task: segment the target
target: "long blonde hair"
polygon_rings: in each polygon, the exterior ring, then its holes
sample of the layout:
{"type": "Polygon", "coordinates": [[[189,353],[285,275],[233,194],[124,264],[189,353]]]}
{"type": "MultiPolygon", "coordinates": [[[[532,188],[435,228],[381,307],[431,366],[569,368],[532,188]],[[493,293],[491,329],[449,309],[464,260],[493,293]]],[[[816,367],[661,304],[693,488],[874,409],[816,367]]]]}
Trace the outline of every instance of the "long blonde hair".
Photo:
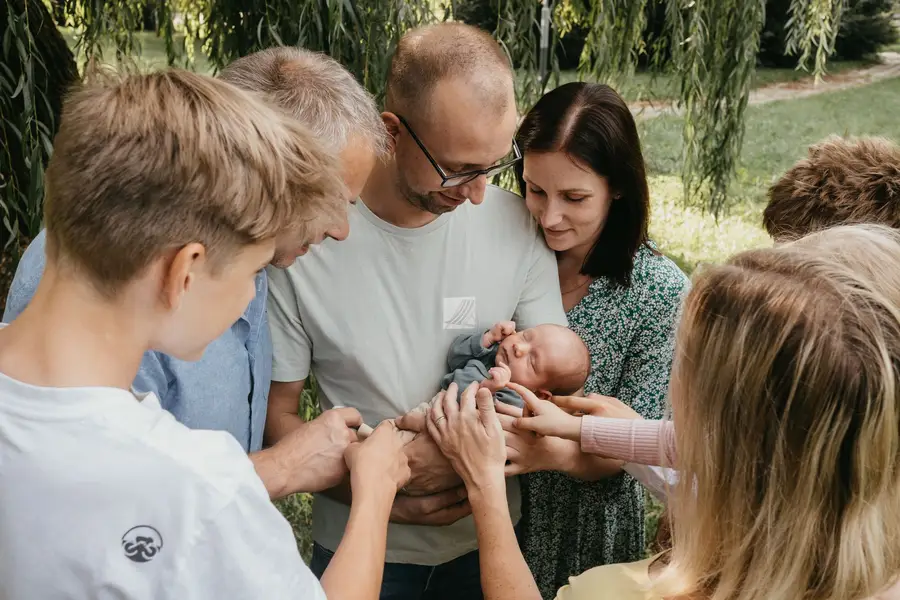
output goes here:
{"type": "Polygon", "coordinates": [[[833,228],[784,246],[741,253],[724,265],[708,269],[696,278],[680,327],[671,387],[681,482],[673,497],[674,544],[669,567],[657,581],[662,595],[697,595],[715,600],[852,600],[872,597],[894,581],[900,570],[900,311],[900,233],[881,226],[856,226],[833,228]]]}

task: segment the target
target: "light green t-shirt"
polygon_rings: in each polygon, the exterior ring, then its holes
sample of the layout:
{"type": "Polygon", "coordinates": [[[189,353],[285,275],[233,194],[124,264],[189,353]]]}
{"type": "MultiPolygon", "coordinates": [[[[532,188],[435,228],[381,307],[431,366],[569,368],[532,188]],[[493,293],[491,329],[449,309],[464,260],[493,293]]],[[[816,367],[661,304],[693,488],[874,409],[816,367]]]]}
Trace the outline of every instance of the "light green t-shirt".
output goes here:
{"type": "MultiPolygon", "coordinates": [[[[567,324],[560,295],[556,262],[520,197],[490,185],[480,206],[465,204],[420,228],[399,228],[378,218],[360,200],[350,211],[350,236],[344,241],[326,240],[286,270],[269,269],[269,319],[273,343],[273,381],[299,381],[314,373],[323,410],[339,405],[357,408],[368,425],[403,414],[438,393],[449,347],[457,335],[485,330],[498,321],[514,319],[520,328],[545,323],[567,324]]],[[[446,528],[390,524],[386,561],[426,565],[443,564],[477,548],[474,524],[470,516],[446,528]]],[[[337,548],[349,516],[349,507],[317,494],[313,514],[313,539],[332,551],[337,548]]],[[[514,521],[521,515],[519,483],[511,478],[508,495],[514,521]]]]}

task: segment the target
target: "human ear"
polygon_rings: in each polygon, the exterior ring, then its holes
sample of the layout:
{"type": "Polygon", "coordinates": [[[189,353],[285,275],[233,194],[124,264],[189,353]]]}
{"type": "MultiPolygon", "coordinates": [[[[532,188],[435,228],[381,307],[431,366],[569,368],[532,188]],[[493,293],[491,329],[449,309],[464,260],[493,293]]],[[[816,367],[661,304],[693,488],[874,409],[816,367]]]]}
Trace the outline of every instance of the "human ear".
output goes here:
{"type": "Polygon", "coordinates": [[[396,114],[386,111],[381,114],[381,116],[388,135],[388,141],[389,151],[392,153],[395,149],[397,136],[399,135],[401,127],[400,121],[396,114]]]}
{"type": "Polygon", "coordinates": [[[543,389],[536,390],[536,394],[540,399],[550,401],[552,400],[553,395],[550,391],[543,389]]]}
{"type": "Polygon", "coordinates": [[[197,243],[190,243],[181,248],[173,255],[164,268],[161,293],[162,299],[167,309],[174,311],[180,307],[184,294],[190,290],[196,280],[198,269],[203,267],[206,262],[206,251],[204,245],[197,243]]]}

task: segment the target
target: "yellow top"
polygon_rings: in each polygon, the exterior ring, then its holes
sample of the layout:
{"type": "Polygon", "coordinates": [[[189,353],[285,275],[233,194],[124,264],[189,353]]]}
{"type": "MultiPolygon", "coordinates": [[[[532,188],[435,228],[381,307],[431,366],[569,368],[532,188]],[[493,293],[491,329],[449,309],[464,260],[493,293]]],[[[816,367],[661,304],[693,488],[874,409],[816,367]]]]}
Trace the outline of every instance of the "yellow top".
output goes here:
{"type": "Polygon", "coordinates": [[[649,566],[658,557],[654,557],[638,562],[609,565],[593,568],[577,576],[569,578],[569,584],[561,588],[555,600],[663,600],[660,596],[648,592],[651,582],[649,576],[649,566]]]}

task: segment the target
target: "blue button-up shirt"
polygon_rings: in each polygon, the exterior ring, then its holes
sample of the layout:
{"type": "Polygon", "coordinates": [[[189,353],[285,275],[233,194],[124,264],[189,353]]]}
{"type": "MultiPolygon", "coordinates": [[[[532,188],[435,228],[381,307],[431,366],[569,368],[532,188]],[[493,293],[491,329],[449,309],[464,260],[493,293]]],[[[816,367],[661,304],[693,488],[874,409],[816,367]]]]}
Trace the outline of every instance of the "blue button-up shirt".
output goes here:
{"type": "MultiPolygon", "coordinates": [[[[163,408],[170,412],[181,422],[190,428],[222,430],[231,433],[248,452],[261,449],[271,374],[271,343],[266,313],[267,279],[264,270],[256,279],[256,295],[240,319],[228,330],[209,344],[199,362],[185,362],[158,352],[149,352],[145,354],[133,385],[136,392],[152,392],[157,395],[163,408]]],[[[45,266],[45,235],[43,230],[27,248],[18,266],[8,297],[3,322],[9,323],[21,313],[34,295],[45,266]]]]}

